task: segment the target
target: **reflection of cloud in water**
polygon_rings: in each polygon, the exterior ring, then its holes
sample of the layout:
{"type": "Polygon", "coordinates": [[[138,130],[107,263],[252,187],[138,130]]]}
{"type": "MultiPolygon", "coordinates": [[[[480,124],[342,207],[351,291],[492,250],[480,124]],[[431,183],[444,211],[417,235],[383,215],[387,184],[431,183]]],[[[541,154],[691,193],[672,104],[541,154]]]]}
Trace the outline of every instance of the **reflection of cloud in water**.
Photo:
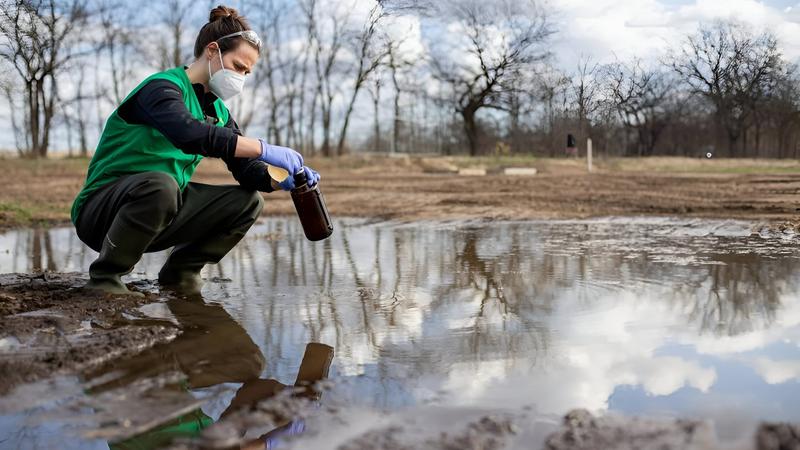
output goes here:
{"type": "MultiPolygon", "coordinates": [[[[777,314],[774,323],[735,335],[723,336],[702,335],[691,340],[696,347],[699,353],[718,355],[730,355],[758,350],[772,343],[784,341],[800,345],[800,298],[795,294],[780,295],[776,302],[781,305],[780,314],[777,314]]],[[[791,292],[796,291],[797,287],[793,285],[791,288],[787,287],[787,291],[791,292]]]]}
{"type": "MultiPolygon", "coordinates": [[[[461,403],[491,404],[500,407],[535,405],[539,412],[559,414],[572,407],[584,407],[594,409],[605,409],[610,396],[618,385],[641,385],[649,395],[668,395],[685,386],[691,386],[703,392],[707,391],[718,377],[715,368],[673,356],[656,356],[659,347],[672,338],[679,327],[685,328],[685,317],[681,312],[667,307],[662,303],[642,302],[637,294],[627,293],[599,298],[589,314],[582,305],[565,299],[556,306],[548,321],[559,336],[553,338],[545,360],[540,359],[535,366],[522,359],[457,364],[450,372],[445,385],[461,403]]],[[[640,291],[641,295],[646,296],[652,292],[640,291]]]]}
{"type": "MultiPolygon", "coordinates": [[[[766,383],[783,383],[796,379],[800,320],[796,275],[800,266],[793,244],[776,237],[750,236],[746,225],[728,222],[649,220],[566,221],[483,225],[467,224],[364,225],[357,222],[340,222],[332,239],[317,244],[305,241],[295,219],[277,219],[258,226],[220,264],[206,269],[206,298],[217,300],[244,326],[265,357],[265,372],[281,378],[297,370],[293,358],[307,341],[321,341],[336,347],[335,371],[342,381],[356,377],[348,398],[387,408],[434,400],[441,404],[506,408],[530,405],[542,413],[560,414],[572,407],[607,408],[611,397],[621,386],[637,386],[651,399],[691,394],[693,400],[715,397],[714,389],[730,376],[721,361],[738,361],[754,368],[766,383]],[[760,355],[764,348],[783,341],[794,344],[777,355],[760,355]],[[692,349],[679,355],[666,350],[677,345],[692,349]]],[[[0,242],[30,258],[0,254],[1,269],[23,271],[36,267],[84,271],[93,258],[68,229],[0,235],[0,242]]],[[[136,275],[154,278],[164,255],[148,255],[136,269],[136,275]]]]}
{"type": "Polygon", "coordinates": [[[754,360],[754,368],[768,384],[778,384],[793,380],[800,380],[800,361],[796,360],[775,360],[761,357],[754,360]]]}

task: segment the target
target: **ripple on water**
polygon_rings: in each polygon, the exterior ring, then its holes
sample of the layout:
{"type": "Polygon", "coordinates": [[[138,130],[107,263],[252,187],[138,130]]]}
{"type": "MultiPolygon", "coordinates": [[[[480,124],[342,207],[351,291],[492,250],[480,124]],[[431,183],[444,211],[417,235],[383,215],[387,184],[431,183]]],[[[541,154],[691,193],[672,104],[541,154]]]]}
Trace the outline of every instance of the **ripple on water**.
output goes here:
{"type": "MultiPolygon", "coordinates": [[[[397,419],[405,427],[441,408],[467,428],[486,414],[507,414],[525,437],[575,407],[637,415],[697,416],[712,419],[722,440],[744,439],[749,425],[760,419],[800,421],[800,409],[793,400],[800,394],[800,302],[797,295],[800,264],[792,236],[763,230],[748,222],[641,217],[577,221],[402,223],[354,220],[338,221],[334,237],[318,244],[305,241],[295,219],[271,219],[259,225],[220,264],[206,269],[205,305],[188,313],[178,304],[164,303],[141,312],[148,317],[170,320],[198,332],[152,356],[153,368],[179,354],[196,354],[196,358],[179,358],[178,371],[193,381],[201,374],[215,374],[201,383],[179,383],[181,396],[190,406],[195,398],[208,421],[215,422],[234,399],[244,372],[260,366],[254,376],[292,383],[307,341],[325,342],[336,348],[330,375],[335,387],[324,395],[317,415],[310,415],[304,440],[315,443],[321,432],[340,437],[366,435],[397,419]],[[335,405],[335,419],[325,415],[325,405],[335,405]]],[[[0,235],[0,243],[16,251],[0,255],[2,271],[29,271],[46,267],[61,271],[85,271],[95,254],[85,248],[68,228],[43,231],[23,230],[0,235]]],[[[133,280],[154,279],[165,255],[147,255],[134,271],[133,280]]],[[[7,417],[0,424],[0,440],[20,423],[7,417]]],[[[149,375],[144,371],[130,375],[131,383],[149,375]]],[[[18,344],[4,337],[0,349],[18,344]]],[[[517,441],[510,434],[503,441],[512,448],[517,441]]],[[[117,370],[130,364],[120,360],[117,370]]]]}

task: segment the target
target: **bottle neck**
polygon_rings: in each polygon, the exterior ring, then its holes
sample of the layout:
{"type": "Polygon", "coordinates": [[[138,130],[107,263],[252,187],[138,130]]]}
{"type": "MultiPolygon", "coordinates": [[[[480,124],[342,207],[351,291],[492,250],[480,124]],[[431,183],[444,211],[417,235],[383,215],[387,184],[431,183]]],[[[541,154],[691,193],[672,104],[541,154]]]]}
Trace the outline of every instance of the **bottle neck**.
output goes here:
{"type": "Polygon", "coordinates": [[[307,183],[304,183],[295,187],[293,190],[293,192],[301,193],[313,190],[313,188],[309,187],[307,183]]]}

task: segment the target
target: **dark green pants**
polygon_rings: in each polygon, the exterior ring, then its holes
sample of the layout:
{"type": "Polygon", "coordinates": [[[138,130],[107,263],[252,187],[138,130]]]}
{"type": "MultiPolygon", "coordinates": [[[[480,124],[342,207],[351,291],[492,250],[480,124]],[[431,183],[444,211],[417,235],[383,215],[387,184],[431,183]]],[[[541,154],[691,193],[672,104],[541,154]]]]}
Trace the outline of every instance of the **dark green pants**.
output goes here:
{"type": "Polygon", "coordinates": [[[77,233],[80,239],[101,255],[90,267],[91,278],[113,277],[128,274],[144,252],[154,252],[174,247],[162,271],[199,272],[205,264],[216,263],[238,243],[259,216],[263,206],[263,198],[260,193],[237,186],[220,186],[191,183],[181,192],[175,180],[167,174],[153,171],[125,176],[93,193],[82,207],[76,222],[77,233]]]}

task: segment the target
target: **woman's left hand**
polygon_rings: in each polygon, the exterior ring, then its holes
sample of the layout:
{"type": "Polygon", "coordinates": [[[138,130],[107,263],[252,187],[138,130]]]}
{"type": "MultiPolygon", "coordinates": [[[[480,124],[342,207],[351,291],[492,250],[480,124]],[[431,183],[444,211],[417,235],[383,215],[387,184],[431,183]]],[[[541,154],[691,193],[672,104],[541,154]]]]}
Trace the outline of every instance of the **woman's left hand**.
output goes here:
{"type": "Polygon", "coordinates": [[[304,166],[303,168],[307,175],[308,184],[309,188],[314,186],[319,182],[320,178],[320,177],[319,173],[307,166],[304,166]]]}

